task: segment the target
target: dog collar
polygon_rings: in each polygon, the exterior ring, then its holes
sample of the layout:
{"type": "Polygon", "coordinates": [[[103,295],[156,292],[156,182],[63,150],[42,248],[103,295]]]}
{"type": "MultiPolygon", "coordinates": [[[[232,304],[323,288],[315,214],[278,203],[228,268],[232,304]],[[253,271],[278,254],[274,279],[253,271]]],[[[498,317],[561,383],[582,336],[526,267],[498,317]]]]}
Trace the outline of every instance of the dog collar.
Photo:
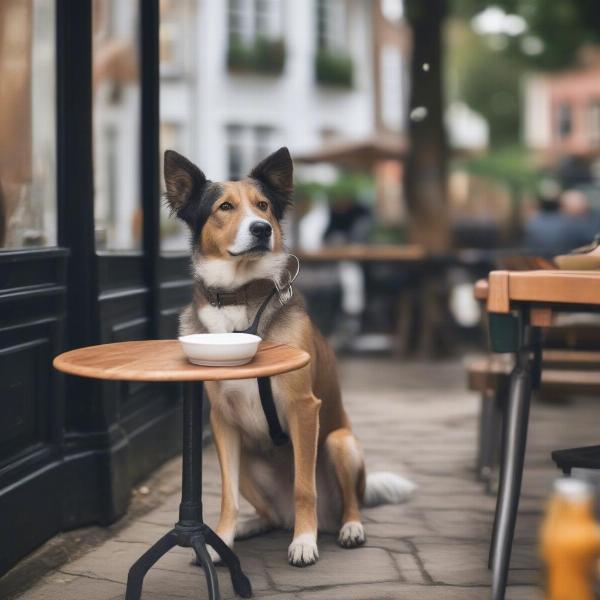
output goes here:
{"type": "Polygon", "coordinates": [[[219,308],[227,306],[232,306],[247,305],[252,302],[257,302],[262,300],[276,288],[272,280],[265,279],[252,281],[245,285],[233,290],[221,288],[207,287],[202,284],[200,286],[201,292],[211,306],[219,308]]]}

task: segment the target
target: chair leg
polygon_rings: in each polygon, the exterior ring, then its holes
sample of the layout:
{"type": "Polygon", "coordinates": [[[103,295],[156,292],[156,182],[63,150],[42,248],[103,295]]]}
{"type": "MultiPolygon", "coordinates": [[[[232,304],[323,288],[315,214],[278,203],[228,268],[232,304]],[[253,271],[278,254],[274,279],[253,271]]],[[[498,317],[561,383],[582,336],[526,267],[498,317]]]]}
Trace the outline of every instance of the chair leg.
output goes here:
{"type": "Polygon", "coordinates": [[[488,493],[491,486],[492,475],[497,463],[498,447],[498,431],[502,426],[502,420],[500,414],[502,403],[505,399],[501,397],[501,390],[483,392],[481,399],[480,423],[479,436],[479,443],[477,461],[477,475],[479,480],[485,483],[486,487],[486,493],[488,493]]]}
{"type": "MultiPolygon", "coordinates": [[[[504,470],[503,464],[506,445],[506,437],[507,407],[509,402],[510,388],[510,382],[502,384],[496,391],[494,405],[494,417],[496,425],[496,429],[494,433],[493,464],[499,466],[498,488],[496,494],[497,499],[503,496],[503,479],[502,474],[504,470]]],[[[499,505],[498,499],[496,503],[488,560],[488,569],[492,569],[494,550],[497,536],[499,505]]],[[[491,492],[491,480],[486,490],[487,494],[491,492]]]]}
{"type": "Polygon", "coordinates": [[[126,595],[125,600],[139,600],[141,595],[143,580],[148,570],[166,553],[177,544],[177,535],[171,531],[161,538],[134,563],[129,571],[127,582],[126,595]]]}
{"type": "Polygon", "coordinates": [[[525,347],[517,352],[517,363],[511,375],[510,391],[506,413],[501,479],[496,511],[496,522],[492,553],[492,600],[504,600],[513,538],[519,502],[524,462],[528,424],[532,382],[529,360],[529,348],[525,347]]]}

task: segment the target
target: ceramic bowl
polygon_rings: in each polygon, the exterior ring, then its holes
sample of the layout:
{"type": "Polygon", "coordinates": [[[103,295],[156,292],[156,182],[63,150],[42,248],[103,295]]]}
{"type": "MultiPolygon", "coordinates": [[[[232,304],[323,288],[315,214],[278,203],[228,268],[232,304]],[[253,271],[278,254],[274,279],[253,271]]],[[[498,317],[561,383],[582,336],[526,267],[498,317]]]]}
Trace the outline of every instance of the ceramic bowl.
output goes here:
{"type": "Polygon", "coordinates": [[[194,364],[204,366],[238,366],[250,362],[257,352],[261,338],[255,335],[243,333],[226,333],[210,334],[193,334],[179,337],[182,348],[189,361],[194,364]]]}

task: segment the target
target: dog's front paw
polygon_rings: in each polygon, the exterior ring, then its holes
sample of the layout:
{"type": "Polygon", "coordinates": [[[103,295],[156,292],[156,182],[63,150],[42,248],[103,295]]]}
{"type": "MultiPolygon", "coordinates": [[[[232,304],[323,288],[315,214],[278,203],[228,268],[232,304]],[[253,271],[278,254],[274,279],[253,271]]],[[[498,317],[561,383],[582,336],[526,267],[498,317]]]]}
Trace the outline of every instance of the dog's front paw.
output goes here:
{"type": "Polygon", "coordinates": [[[293,539],[288,549],[288,560],[290,565],[297,567],[305,567],[315,564],[319,557],[315,536],[312,534],[302,534],[293,539]]]}
{"type": "Polygon", "coordinates": [[[345,548],[354,548],[362,545],[366,542],[366,538],[363,526],[359,521],[349,521],[344,524],[340,530],[338,538],[338,544],[345,548]]]}

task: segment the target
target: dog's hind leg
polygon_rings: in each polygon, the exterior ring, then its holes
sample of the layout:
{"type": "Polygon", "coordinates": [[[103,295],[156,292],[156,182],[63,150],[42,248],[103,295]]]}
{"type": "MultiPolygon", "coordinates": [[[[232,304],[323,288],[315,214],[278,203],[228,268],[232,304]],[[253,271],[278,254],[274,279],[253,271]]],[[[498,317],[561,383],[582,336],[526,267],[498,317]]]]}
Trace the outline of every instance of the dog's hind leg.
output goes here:
{"type": "Polygon", "coordinates": [[[341,527],[338,538],[338,543],[345,548],[353,548],[364,544],[366,539],[360,513],[360,500],[363,496],[365,485],[365,468],[361,449],[357,440],[352,431],[346,428],[341,428],[329,433],[325,441],[326,450],[333,465],[341,492],[343,509],[342,514],[341,527]]]}
{"type": "Polygon", "coordinates": [[[247,461],[242,456],[242,465],[240,477],[240,490],[243,497],[253,506],[256,511],[256,515],[244,520],[240,520],[236,528],[236,540],[247,539],[270,531],[278,526],[278,520],[275,514],[271,508],[268,501],[253,480],[253,475],[247,461]]]}
{"type": "Polygon", "coordinates": [[[246,540],[269,532],[275,529],[275,525],[257,514],[255,516],[240,520],[236,528],[235,540],[246,540]]]}
{"type": "MultiPolygon", "coordinates": [[[[215,445],[220,465],[222,489],[220,517],[215,531],[219,536],[229,547],[233,547],[237,518],[239,510],[239,492],[241,437],[239,431],[222,418],[218,411],[213,409],[211,413],[211,422],[215,445]]],[[[209,548],[213,561],[217,558],[216,552],[209,548]]]]}

